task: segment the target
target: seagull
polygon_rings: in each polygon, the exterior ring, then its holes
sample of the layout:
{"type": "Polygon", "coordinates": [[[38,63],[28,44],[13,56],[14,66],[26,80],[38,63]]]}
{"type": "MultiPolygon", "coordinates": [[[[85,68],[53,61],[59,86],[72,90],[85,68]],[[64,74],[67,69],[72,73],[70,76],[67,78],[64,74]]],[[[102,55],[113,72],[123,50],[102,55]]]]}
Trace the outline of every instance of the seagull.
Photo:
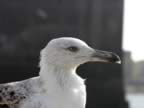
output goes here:
{"type": "Polygon", "coordinates": [[[59,37],[61,38],[56,38],[52,40],[47,44],[45,48],[41,50],[40,55],[40,61],[39,65],[40,69],[39,76],[28,79],[22,81],[6,83],[4,84],[0,84],[0,108],[6,108],[3,106],[7,106],[7,108],[85,108],[86,102],[86,87],[84,81],[81,77],[76,74],[76,70],[78,66],[87,62],[105,62],[118,63],[120,60],[119,56],[114,53],[94,49],[89,46],[83,41],[79,39],[71,37],[59,37]]]}

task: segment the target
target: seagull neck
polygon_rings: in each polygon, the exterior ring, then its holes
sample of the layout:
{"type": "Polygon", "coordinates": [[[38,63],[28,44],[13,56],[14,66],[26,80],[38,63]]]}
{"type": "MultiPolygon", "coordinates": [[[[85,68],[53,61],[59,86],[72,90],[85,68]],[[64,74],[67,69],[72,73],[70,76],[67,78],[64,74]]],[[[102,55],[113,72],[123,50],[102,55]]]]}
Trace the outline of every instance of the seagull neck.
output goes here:
{"type": "Polygon", "coordinates": [[[40,73],[40,77],[43,82],[44,86],[50,90],[50,88],[53,90],[61,89],[66,88],[70,88],[74,85],[71,83],[75,81],[72,80],[75,80],[77,76],[75,72],[76,68],[68,68],[61,66],[54,66],[48,65],[44,66],[44,64],[41,68],[40,73]]]}

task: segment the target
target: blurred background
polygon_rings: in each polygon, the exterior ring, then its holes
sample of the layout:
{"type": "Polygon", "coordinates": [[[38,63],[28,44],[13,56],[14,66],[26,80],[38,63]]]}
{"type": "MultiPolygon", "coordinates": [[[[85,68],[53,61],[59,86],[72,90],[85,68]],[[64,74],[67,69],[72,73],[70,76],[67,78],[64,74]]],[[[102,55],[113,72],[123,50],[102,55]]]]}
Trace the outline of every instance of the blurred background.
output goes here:
{"type": "Polygon", "coordinates": [[[18,81],[33,77],[38,75],[39,69],[38,65],[39,59],[39,52],[51,39],[59,37],[76,37],[81,39],[87,42],[88,44],[97,49],[105,50],[114,52],[121,56],[122,60],[122,65],[115,64],[95,63],[88,63],[81,66],[77,70],[79,75],[87,79],[86,83],[87,87],[87,108],[144,108],[143,102],[144,98],[144,62],[143,39],[144,34],[142,29],[144,24],[143,18],[144,19],[142,10],[144,10],[142,0],[73,0],[0,0],[0,83],[6,83],[12,81],[18,81]]]}
{"type": "Polygon", "coordinates": [[[143,44],[144,36],[143,28],[144,22],[144,16],[143,11],[144,9],[143,4],[144,6],[144,1],[142,0],[125,0],[124,7],[124,15],[123,34],[123,71],[125,79],[125,85],[126,97],[130,104],[130,108],[144,108],[144,102],[143,104],[144,98],[144,48],[143,44]]]}

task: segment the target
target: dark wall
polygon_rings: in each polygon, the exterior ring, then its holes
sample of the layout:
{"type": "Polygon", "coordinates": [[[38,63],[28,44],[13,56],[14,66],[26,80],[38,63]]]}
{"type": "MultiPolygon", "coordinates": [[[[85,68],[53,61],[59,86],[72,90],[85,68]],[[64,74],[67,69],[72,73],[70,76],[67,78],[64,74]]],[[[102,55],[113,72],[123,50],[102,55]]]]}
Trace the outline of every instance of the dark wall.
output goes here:
{"type": "MultiPolygon", "coordinates": [[[[47,43],[47,42],[53,38],[60,37],[77,37],[87,42],[87,43],[95,48],[111,51],[113,51],[121,55],[122,25],[122,18],[123,0],[11,0],[1,0],[0,3],[0,67],[1,70],[0,75],[0,82],[2,83],[12,81],[21,80],[38,75],[39,67],[38,69],[39,56],[39,52],[47,43]]],[[[87,108],[106,108],[104,107],[113,108],[127,108],[127,104],[124,99],[123,79],[122,76],[121,65],[112,64],[94,63],[89,63],[81,66],[78,70],[78,74],[87,79],[86,83],[88,96],[87,108]]]]}

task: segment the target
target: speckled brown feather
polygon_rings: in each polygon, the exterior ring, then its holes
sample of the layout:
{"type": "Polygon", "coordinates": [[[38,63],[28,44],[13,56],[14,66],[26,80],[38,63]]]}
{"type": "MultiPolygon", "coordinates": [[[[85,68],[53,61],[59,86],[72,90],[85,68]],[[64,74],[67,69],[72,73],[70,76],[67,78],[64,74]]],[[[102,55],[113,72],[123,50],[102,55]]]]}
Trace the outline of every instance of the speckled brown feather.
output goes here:
{"type": "Polygon", "coordinates": [[[21,82],[15,83],[10,83],[4,84],[0,84],[0,108],[18,108],[20,102],[21,102],[27,98],[28,97],[28,93],[30,93],[30,86],[25,86],[29,84],[25,84],[29,82],[29,80],[26,80],[21,82]]]}

